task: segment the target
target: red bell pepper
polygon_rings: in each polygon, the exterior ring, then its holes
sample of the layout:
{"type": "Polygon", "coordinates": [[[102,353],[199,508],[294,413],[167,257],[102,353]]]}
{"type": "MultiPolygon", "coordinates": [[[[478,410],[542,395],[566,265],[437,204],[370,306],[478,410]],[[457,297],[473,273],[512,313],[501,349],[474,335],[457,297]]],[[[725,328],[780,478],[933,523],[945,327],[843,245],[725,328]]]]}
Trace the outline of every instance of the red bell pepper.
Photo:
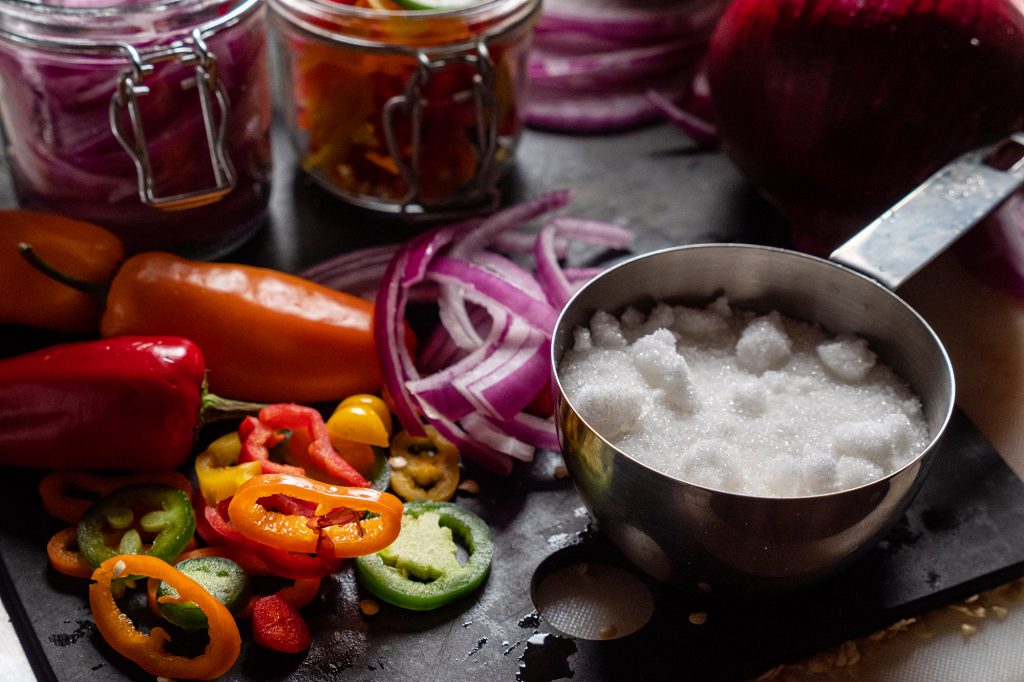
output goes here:
{"type": "Polygon", "coordinates": [[[0,464],[31,468],[94,470],[98,469],[169,470],[179,466],[191,452],[196,431],[202,422],[252,411],[260,406],[226,400],[205,392],[205,362],[198,346],[181,337],[120,337],[111,339],[63,344],[0,361],[0,464]]]}
{"type": "Polygon", "coordinates": [[[314,408],[293,404],[276,404],[266,406],[260,411],[258,419],[250,417],[243,422],[239,430],[242,447],[238,462],[259,461],[264,474],[278,473],[311,477],[351,487],[370,487],[370,482],[366,479],[334,449],[322,416],[314,408]],[[288,453],[295,465],[283,464],[271,461],[269,449],[283,440],[279,432],[286,430],[292,432],[288,442],[288,453]]]}

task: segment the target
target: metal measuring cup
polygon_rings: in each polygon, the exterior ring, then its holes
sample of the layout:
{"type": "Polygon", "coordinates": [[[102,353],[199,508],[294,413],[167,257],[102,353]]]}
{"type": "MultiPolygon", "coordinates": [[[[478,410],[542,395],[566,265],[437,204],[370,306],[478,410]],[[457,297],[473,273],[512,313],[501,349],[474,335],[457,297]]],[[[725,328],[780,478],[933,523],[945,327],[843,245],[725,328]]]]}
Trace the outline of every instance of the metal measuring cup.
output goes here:
{"type": "Polygon", "coordinates": [[[553,331],[551,355],[556,399],[556,423],[567,468],[578,492],[601,532],[634,564],[657,579],[690,589],[702,582],[731,593],[768,594],[800,588],[831,575],[871,548],[903,513],[924,480],[950,418],[956,393],[953,369],[942,343],[922,317],[892,291],[923,267],[1024,183],[1024,134],[1018,134],[993,147],[972,152],[952,162],[831,255],[830,260],[777,248],[732,244],[706,244],[671,248],[635,257],[604,272],[581,289],[564,308],[553,331]],[[628,304],[643,310],[657,301],[690,304],[706,303],[726,292],[734,307],[763,312],[774,310],[796,319],[816,322],[832,333],[865,337],[880,359],[894,369],[920,397],[931,434],[930,443],[905,466],[874,482],[848,490],[804,497],[761,497],[715,490],[662,474],[616,448],[581,417],[560,384],[557,367],[578,326],[586,325],[595,311],[622,311],[628,304]]]}

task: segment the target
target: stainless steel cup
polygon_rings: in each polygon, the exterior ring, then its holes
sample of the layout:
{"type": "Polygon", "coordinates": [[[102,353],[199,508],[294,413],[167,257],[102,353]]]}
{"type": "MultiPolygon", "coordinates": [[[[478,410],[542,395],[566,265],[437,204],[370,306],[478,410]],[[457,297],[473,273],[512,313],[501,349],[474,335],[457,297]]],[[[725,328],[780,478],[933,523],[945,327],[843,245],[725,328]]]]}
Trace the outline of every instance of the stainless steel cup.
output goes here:
{"type": "MultiPolygon", "coordinates": [[[[954,406],[954,372],[943,346],[928,324],[890,289],[909,277],[1024,182],[1024,158],[1005,170],[986,165],[993,150],[982,150],[955,161],[831,256],[833,260],[852,263],[872,278],[830,261],[786,250],[751,245],[711,244],[677,247],[638,256],[606,271],[583,287],[563,309],[552,338],[557,427],[566,465],[579,494],[600,529],[634,564],[654,577],[685,588],[704,583],[726,592],[768,594],[802,587],[830,575],[870,548],[903,512],[924,480],[954,406]],[[870,484],[841,492],[793,498],[756,497],[711,489],[655,471],[609,443],[579,415],[559,381],[557,366],[577,327],[587,324],[595,311],[621,312],[628,305],[648,310],[656,301],[703,305],[725,293],[735,307],[764,313],[774,310],[796,319],[816,322],[832,333],[853,333],[866,339],[882,361],[891,366],[920,397],[932,436],[930,443],[908,465],[870,484]],[[981,183],[986,191],[966,194],[960,189],[981,183]]],[[[1024,138],[1008,141],[1019,146],[1024,157],[1024,138]]]]}

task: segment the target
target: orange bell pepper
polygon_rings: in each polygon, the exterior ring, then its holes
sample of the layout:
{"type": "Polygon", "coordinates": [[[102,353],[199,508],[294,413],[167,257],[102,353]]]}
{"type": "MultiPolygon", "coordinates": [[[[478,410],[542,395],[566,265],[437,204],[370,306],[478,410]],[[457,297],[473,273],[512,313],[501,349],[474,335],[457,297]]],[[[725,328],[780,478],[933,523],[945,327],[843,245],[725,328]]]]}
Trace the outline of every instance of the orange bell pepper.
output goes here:
{"type": "Polygon", "coordinates": [[[37,255],[69,277],[86,282],[108,282],[124,257],[124,248],[117,237],[99,226],[53,214],[19,210],[2,210],[0,214],[0,291],[5,292],[0,302],[0,323],[19,324],[73,333],[93,333],[98,327],[102,309],[101,302],[96,297],[55,280],[33,267],[19,254],[19,244],[28,244],[37,255]]]}
{"type": "Polygon", "coordinates": [[[145,555],[123,555],[112,557],[101,564],[92,575],[94,581],[89,588],[90,605],[97,628],[111,647],[137,664],[149,674],[161,677],[189,679],[214,679],[228,672],[239,656],[241,645],[240,633],[234,619],[227,608],[197,583],[161,559],[145,555]],[[153,627],[148,634],[141,633],[118,607],[111,589],[113,581],[124,575],[138,575],[161,579],[176,588],[181,602],[194,601],[208,618],[209,641],[202,655],[192,658],[167,653],[163,647],[171,638],[162,627],[153,627]]]}
{"type": "Polygon", "coordinates": [[[229,504],[228,513],[235,530],[253,541],[283,550],[310,554],[323,551],[337,558],[350,558],[376,552],[392,543],[400,532],[403,506],[398,497],[369,488],[354,488],[332,485],[306,478],[285,474],[265,474],[250,479],[241,485],[229,504]],[[261,504],[262,499],[280,495],[317,505],[313,517],[272,511],[261,504]],[[378,516],[368,518],[358,518],[366,510],[378,516]]]}
{"type": "Polygon", "coordinates": [[[103,337],[138,334],[176,334],[193,340],[202,350],[208,366],[210,391],[235,398],[265,402],[314,402],[332,400],[354,393],[378,391],[383,381],[372,334],[373,303],[285,273],[244,265],[198,262],[163,253],[142,253],[127,260],[111,283],[101,324],[103,337]]]}

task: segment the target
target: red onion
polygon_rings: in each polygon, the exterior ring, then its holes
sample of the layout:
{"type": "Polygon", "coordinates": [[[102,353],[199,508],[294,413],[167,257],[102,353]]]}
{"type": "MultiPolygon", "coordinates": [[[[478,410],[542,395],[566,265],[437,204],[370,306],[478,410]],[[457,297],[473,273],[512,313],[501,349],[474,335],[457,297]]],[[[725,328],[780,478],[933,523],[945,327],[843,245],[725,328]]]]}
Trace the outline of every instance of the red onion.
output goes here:
{"type": "Polygon", "coordinates": [[[725,4],[725,0],[667,0],[642,2],[621,0],[553,0],[545,5],[536,33],[529,64],[529,84],[526,111],[528,123],[535,127],[574,132],[596,132],[635,126],[661,119],[662,113],[645,95],[653,89],[674,101],[682,98],[689,88],[692,75],[704,54],[708,37],[725,4]]]}
{"type": "Polygon", "coordinates": [[[527,412],[550,387],[549,341],[559,309],[576,288],[599,272],[600,268],[566,268],[562,263],[572,241],[581,241],[618,250],[630,245],[633,233],[624,227],[588,219],[561,217],[552,219],[535,232],[516,232],[526,222],[567,205],[569,192],[553,192],[489,216],[431,230],[402,245],[372,248],[335,257],[301,274],[334,287],[340,284],[376,288],[375,337],[385,376],[385,388],[392,408],[407,432],[421,436],[425,420],[476,462],[500,473],[509,473],[513,459],[530,461],[536,448],[558,448],[553,420],[527,412]],[[439,323],[426,337],[415,359],[404,341],[406,306],[414,298],[437,304],[439,323]],[[536,273],[500,252],[523,256],[531,252],[536,258],[536,273]]]}
{"type": "Polygon", "coordinates": [[[969,149],[991,141],[1024,124],[1024,17],[1019,0],[735,0],[717,25],[708,51],[707,70],[716,122],[723,149],[745,175],[779,206],[792,224],[797,247],[824,254],[890,206],[945,163],[969,149]]]}

